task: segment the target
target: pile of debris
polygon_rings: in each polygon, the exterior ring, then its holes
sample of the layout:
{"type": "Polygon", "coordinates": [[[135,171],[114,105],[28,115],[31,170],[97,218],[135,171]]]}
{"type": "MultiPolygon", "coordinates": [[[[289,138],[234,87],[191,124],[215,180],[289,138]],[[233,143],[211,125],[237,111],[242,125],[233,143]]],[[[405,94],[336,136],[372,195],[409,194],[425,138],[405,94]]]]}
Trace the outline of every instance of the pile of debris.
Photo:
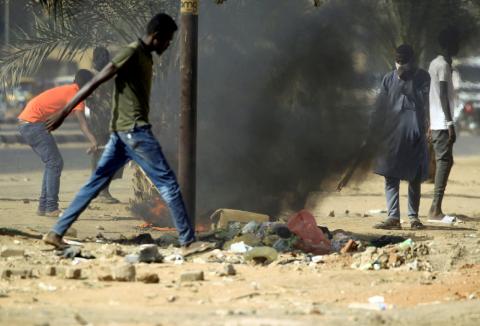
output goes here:
{"type": "MultiPolygon", "coordinates": [[[[337,259],[341,255],[352,254],[353,263],[352,268],[362,270],[374,270],[398,268],[413,270],[431,271],[432,267],[426,258],[429,253],[429,247],[398,236],[385,236],[369,241],[358,239],[353,235],[341,230],[330,231],[327,227],[318,226],[312,214],[305,210],[292,215],[286,222],[270,222],[268,216],[254,213],[223,209],[216,212],[212,217],[212,231],[198,235],[200,239],[210,244],[198,252],[188,252],[178,247],[178,236],[167,232],[157,239],[152,238],[150,234],[140,234],[132,238],[109,239],[100,234],[84,243],[70,240],[70,247],[56,252],[56,256],[43,251],[34,254],[18,247],[8,247],[0,248],[0,257],[5,263],[0,271],[0,278],[11,280],[18,278],[35,278],[41,276],[55,276],[67,279],[84,279],[91,278],[104,281],[159,283],[159,278],[152,268],[145,269],[145,265],[163,263],[180,265],[188,261],[199,264],[208,263],[222,263],[222,268],[216,276],[236,276],[235,264],[284,265],[316,266],[337,259]]],[[[203,274],[192,273],[181,276],[179,281],[196,280],[203,280],[203,274]]]]}
{"type": "Polygon", "coordinates": [[[426,257],[429,253],[429,247],[424,244],[417,244],[412,241],[412,239],[408,239],[398,244],[391,244],[381,248],[370,246],[366,247],[365,251],[353,255],[354,262],[351,267],[355,269],[364,270],[374,270],[400,268],[417,271],[432,271],[432,267],[426,257]]]}

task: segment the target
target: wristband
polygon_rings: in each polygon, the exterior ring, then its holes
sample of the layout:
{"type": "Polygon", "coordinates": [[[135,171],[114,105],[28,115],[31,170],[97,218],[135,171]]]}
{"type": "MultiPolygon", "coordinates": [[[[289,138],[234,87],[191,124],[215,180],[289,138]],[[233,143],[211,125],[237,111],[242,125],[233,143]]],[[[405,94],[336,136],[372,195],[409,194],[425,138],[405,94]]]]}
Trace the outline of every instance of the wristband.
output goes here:
{"type": "Polygon", "coordinates": [[[447,127],[454,126],[454,122],[452,121],[447,121],[446,124],[447,127]]]}

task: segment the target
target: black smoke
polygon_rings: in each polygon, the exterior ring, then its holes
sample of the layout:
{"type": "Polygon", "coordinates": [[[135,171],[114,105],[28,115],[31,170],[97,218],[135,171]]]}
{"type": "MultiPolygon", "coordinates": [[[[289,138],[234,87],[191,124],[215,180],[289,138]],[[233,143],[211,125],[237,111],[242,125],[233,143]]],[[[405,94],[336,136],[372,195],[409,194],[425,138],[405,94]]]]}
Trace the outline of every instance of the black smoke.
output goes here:
{"type": "MultiPolygon", "coordinates": [[[[370,86],[368,75],[355,69],[354,57],[358,53],[351,36],[357,32],[354,26],[345,24],[347,12],[343,6],[325,5],[318,9],[308,1],[228,1],[223,5],[216,5],[208,1],[202,2],[200,13],[199,38],[197,216],[204,217],[212,210],[222,207],[249,210],[277,216],[281,207],[285,205],[292,209],[302,208],[309,193],[320,189],[329,178],[336,177],[350,164],[364,139],[367,129],[369,110],[367,96],[370,86]]],[[[177,143],[173,141],[177,126],[178,104],[173,99],[178,98],[178,76],[171,77],[160,85],[169,94],[168,113],[162,112],[164,130],[159,130],[160,138],[173,160],[177,143]]]]}

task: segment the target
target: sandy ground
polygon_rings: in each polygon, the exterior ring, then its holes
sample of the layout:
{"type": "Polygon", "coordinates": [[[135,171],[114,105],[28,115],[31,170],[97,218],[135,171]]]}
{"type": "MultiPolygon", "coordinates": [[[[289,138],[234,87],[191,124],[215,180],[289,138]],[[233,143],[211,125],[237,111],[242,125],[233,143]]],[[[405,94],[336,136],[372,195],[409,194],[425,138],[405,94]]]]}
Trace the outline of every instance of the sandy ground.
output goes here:
{"type": "MultiPolygon", "coordinates": [[[[0,280],[0,324],[7,325],[329,325],[385,325],[480,325],[480,235],[478,231],[480,223],[480,156],[457,157],[443,207],[449,213],[457,214],[465,222],[452,227],[430,225],[426,230],[417,231],[409,229],[406,223],[402,231],[379,231],[371,228],[382,216],[364,216],[367,211],[374,209],[384,209],[383,179],[372,174],[362,183],[350,185],[340,193],[326,191],[313,194],[307,204],[316,217],[319,224],[328,226],[330,230],[343,229],[354,233],[361,238],[370,238],[386,234],[410,237],[416,242],[427,242],[431,249],[428,258],[434,268],[431,272],[400,269],[373,271],[359,271],[351,268],[352,258],[350,254],[328,256],[324,263],[313,266],[291,264],[276,266],[235,265],[237,276],[221,277],[215,272],[222,268],[222,264],[210,263],[206,264],[187,262],[181,265],[167,264],[138,264],[137,271],[157,272],[161,281],[157,284],[101,282],[89,276],[88,271],[102,263],[101,258],[78,264],[88,275],[81,280],[67,280],[57,277],[41,276],[37,278],[0,280]],[[384,296],[386,303],[395,306],[385,311],[376,311],[349,308],[350,303],[365,303],[374,295],[384,296]],[[202,270],[205,274],[205,282],[179,283],[179,273],[191,270],[202,270]],[[52,291],[45,290],[45,285],[52,286],[52,291]],[[332,210],[336,217],[327,217],[332,210]]],[[[57,259],[37,238],[39,234],[47,231],[55,221],[50,218],[35,216],[36,200],[42,172],[36,167],[29,169],[5,169],[0,176],[0,245],[25,248],[27,257],[0,258],[0,269],[26,265],[34,269],[43,269],[46,261],[59,266],[70,266],[72,261],[57,259]]],[[[113,183],[111,191],[123,203],[112,205],[93,203],[75,225],[80,239],[97,235],[100,228],[106,237],[117,238],[121,235],[129,236],[146,232],[136,227],[142,222],[132,217],[126,208],[131,195],[131,169],[127,169],[123,179],[113,183]]],[[[68,164],[66,159],[66,170],[62,176],[61,207],[65,208],[89,175],[88,169],[68,164]]],[[[433,185],[427,184],[423,186],[421,214],[425,215],[431,200],[433,185]]],[[[402,210],[406,211],[406,184],[402,184],[402,210]]],[[[162,233],[151,230],[151,234],[155,239],[162,233]]],[[[88,243],[91,248],[98,248],[102,244],[88,243]]]]}

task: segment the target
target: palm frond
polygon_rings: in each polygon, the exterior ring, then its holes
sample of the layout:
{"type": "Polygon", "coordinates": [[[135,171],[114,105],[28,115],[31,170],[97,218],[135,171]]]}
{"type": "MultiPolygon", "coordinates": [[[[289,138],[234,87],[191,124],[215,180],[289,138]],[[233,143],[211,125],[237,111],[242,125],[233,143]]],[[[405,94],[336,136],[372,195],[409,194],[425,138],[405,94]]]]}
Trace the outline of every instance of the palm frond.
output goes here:
{"type": "Polygon", "coordinates": [[[52,11],[53,15],[42,17],[36,17],[34,32],[30,33],[17,29],[13,38],[12,44],[0,51],[0,82],[3,86],[16,84],[21,78],[32,74],[54,53],[57,60],[72,60],[76,55],[81,54],[90,48],[98,45],[107,46],[111,44],[126,44],[141,36],[148,21],[156,12],[163,11],[175,15],[178,11],[179,6],[178,1],[166,0],[74,0],[70,1],[62,0],[57,1],[49,0],[41,0],[42,4],[52,11]]]}
{"type": "Polygon", "coordinates": [[[60,50],[55,59],[62,60],[72,60],[77,54],[82,52],[92,46],[91,39],[82,30],[76,29],[69,29],[62,25],[58,24],[53,21],[42,22],[38,18],[36,21],[36,35],[33,36],[22,30],[16,30],[16,39],[19,40],[0,52],[0,82],[3,86],[14,85],[24,76],[32,75],[45,61],[54,51],[60,50]]]}

